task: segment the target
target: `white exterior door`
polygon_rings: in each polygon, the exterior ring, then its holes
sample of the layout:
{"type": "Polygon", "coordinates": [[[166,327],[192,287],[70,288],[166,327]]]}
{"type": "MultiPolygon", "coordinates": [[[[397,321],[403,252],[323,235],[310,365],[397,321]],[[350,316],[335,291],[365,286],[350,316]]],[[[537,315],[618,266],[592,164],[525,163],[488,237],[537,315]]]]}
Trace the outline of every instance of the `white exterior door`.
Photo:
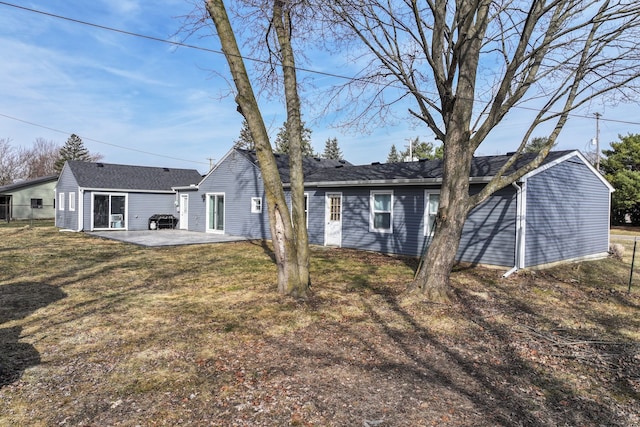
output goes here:
{"type": "Polygon", "coordinates": [[[188,230],[188,214],[189,194],[182,194],[180,195],[179,218],[179,229],[188,230]]]}
{"type": "Polygon", "coordinates": [[[340,247],[342,243],[342,193],[327,193],[325,200],[325,246],[336,246],[340,247]]]}

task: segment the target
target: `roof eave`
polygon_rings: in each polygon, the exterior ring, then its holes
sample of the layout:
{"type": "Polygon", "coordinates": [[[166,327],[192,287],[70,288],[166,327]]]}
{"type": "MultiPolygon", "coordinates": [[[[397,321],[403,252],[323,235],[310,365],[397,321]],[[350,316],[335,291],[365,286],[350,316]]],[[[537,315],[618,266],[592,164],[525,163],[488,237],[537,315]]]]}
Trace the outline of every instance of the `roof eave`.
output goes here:
{"type": "MultiPolygon", "coordinates": [[[[315,187],[349,187],[394,186],[402,185],[405,186],[432,185],[440,185],[442,182],[442,178],[419,178],[417,179],[394,179],[372,180],[356,180],[334,181],[324,181],[306,182],[304,186],[315,187]]],[[[471,177],[469,181],[471,183],[487,183],[494,177],[471,177]]],[[[285,186],[290,186],[290,184],[285,184],[285,186]]]]}
{"type": "Polygon", "coordinates": [[[99,192],[118,193],[148,193],[171,194],[175,194],[174,190],[141,189],[131,189],[109,188],[85,187],[80,186],[79,189],[83,191],[99,192]]]}

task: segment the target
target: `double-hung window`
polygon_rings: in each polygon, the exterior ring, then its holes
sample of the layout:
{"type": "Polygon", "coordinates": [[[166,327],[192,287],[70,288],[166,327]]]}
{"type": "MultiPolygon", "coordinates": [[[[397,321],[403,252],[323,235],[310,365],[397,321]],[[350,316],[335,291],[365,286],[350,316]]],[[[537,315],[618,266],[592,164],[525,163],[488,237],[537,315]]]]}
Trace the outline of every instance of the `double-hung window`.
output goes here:
{"type": "Polygon", "coordinates": [[[439,206],[440,199],[440,195],[439,190],[425,190],[425,207],[424,222],[425,226],[424,231],[425,236],[432,236],[435,230],[436,226],[436,219],[439,206]]]}
{"type": "Polygon", "coordinates": [[[65,209],[65,194],[63,193],[59,193],[58,198],[59,196],[58,206],[58,210],[60,211],[64,211],[65,209]]]}
{"type": "Polygon", "coordinates": [[[393,233],[393,191],[371,191],[370,196],[370,231],[384,233],[393,233]]]}
{"type": "Polygon", "coordinates": [[[74,192],[70,192],[69,195],[69,211],[75,211],[75,197],[76,193],[74,192]]]}

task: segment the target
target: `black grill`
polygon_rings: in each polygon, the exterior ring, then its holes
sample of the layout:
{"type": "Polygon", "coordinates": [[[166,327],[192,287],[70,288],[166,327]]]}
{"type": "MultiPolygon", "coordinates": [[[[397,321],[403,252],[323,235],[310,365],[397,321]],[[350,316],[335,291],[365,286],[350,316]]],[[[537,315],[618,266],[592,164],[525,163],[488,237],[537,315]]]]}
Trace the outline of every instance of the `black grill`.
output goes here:
{"type": "Polygon", "coordinates": [[[148,225],[150,230],[157,229],[174,229],[178,222],[177,218],[170,214],[153,214],[149,219],[148,225]]]}

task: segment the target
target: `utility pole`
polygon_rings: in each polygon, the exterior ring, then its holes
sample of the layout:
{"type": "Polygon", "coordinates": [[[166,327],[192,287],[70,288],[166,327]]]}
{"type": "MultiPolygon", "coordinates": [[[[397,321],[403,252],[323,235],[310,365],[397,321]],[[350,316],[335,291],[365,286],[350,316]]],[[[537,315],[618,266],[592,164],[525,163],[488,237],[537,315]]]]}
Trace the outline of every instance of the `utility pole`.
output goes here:
{"type": "Polygon", "coordinates": [[[599,120],[601,116],[602,115],[598,112],[594,113],[594,114],[596,118],[596,170],[600,172],[600,137],[599,120]]]}
{"type": "Polygon", "coordinates": [[[209,171],[211,171],[213,167],[213,163],[215,159],[216,158],[207,158],[208,161],[209,159],[209,164],[210,166],[209,171]]]}

